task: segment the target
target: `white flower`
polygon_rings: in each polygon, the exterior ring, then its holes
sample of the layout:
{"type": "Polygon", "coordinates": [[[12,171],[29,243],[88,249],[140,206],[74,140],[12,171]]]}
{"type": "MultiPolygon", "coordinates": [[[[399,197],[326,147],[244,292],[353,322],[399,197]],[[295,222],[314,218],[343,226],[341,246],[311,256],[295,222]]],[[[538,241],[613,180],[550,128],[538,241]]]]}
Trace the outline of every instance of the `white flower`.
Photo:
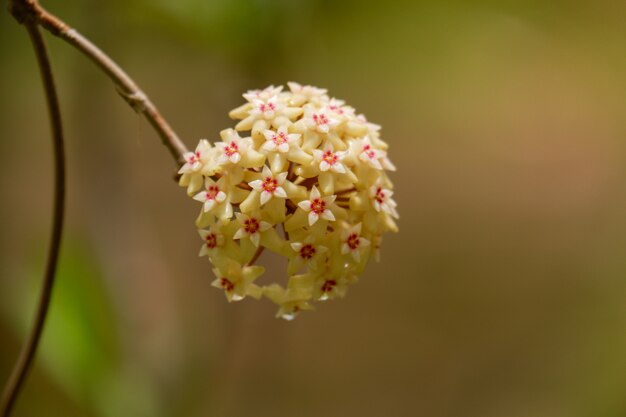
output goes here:
{"type": "Polygon", "coordinates": [[[345,165],[341,162],[344,158],[346,156],[346,152],[334,152],[333,146],[331,145],[325,150],[315,149],[312,151],[315,159],[319,164],[319,169],[324,172],[330,170],[336,173],[345,173],[346,169],[345,165]]]}
{"type": "Polygon", "coordinates": [[[305,114],[303,118],[303,122],[306,127],[312,130],[315,130],[321,133],[328,133],[331,129],[340,124],[340,120],[339,119],[328,114],[328,112],[324,109],[320,109],[318,110],[309,108],[305,110],[305,114]]]}
{"type": "Polygon", "coordinates": [[[217,223],[211,226],[209,230],[201,229],[198,230],[200,236],[203,240],[205,242],[201,248],[198,256],[203,256],[212,254],[215,249],[224,245],[225,240],[224,236],[221,232],[221,225],[217,223]]]}
{"type": "Polygon", "coordinates": [[[294,82],[287,82],[288,86],[293,94],[304,96],[308,100],[315,98],[321,98],[326,94],[327,90],[308,85],[302,85],[298,83],[294,82]]]}
{"type": "Polygon", "coordinates": [[[277,132],[267,129],[262,132],[266,139],[266,142],[262,145],[262,149],[269,152],[274,152],[287,153],[290,149],[290,145],[296,142],[300,138],[301,134],[289,134],[286,126],[282,126],[277,129],[277,132]]]}
{"type": "Polygon", "coordinates": [[[357,156],[360,161],[364,162],[371,167],[378,170],[382,170],[383,168],[379,159],[385,156],[384,152],[373,148],[369,137],[367,136],[356,144],[357,148],[357,156]]]}
{"type": "Polygon", "coordinates": [[[183,156],[186,162],[180,169],[178,172],[179,174],[194,173],[198,172],[202,169],[203,165],[206,161],[207,156],[211,146],[207,139],[201,139],[194,152],[186,152],[183,156]]]}
{"type": "Polygon", "coordinates": [[[297,271],[305,265],[311,266],[320,259],[322,255],[328,251],[326,247],[317,243],[316,239],[313,235],[309,235],[302,241],[297,241],[290,244],[291,248],[296,252],[296,256],[290,260],[288,267],[288,271],[292,273],[297,271]]]}
{"type": "Polygon", "coordinates": [[[360,250],[364,247],[370,246],[370,241],[360,236],[361,230],[361,222],[355,225],[344,230],[342,234],[342,239],[343,243],[341,249],[341,254],[346,254],[350,253],[357,262],[361,261],[360,260],[360,250]]]}
{"type": "Polygon", "coordinates": [[[239,135],[233,130],[229,130],[224,133],[227,141],[214,143],[215,145],[221,152],[221,153],[217,160],[218,164],[222,165],[228,163],[236,164],[242,159],[242,153],[245,149],[247,144],[245,140],[239,137],[239,135]]]}
{"type": "Polygon", "coordinates": [[[328,207],[335,201],[336,196],[334,195],[323,197],[322,198],[317,188],[314,185],[311,190],[309,200],[301,201],[298,205],[300,208],[309,213],[308,218],[309,225],[311,226],[317,222],[320,217],[326,220],[334,221],[335,217],[328,207]]]}
{"type": "Polygon", "coordinates": [[[275,86],[271,85],[266,88],[262,90],[249,90],[248,92],[243,94],[243,97],[251,103],[255,100],[267,100],[272,97],[278,95],[282,90],[284,86],[273,87],[275,86]]]}
{"type": "Polygon", "coordinates": [[[286,198],[287,194],[282,186],[286,178],[288,173],[284,172],[277,175],[274,175],[268,167],[264,166],[262,171],[263,179],[256,180],[249,183],[248,185],[254,189],[260,192],[260,202],[262,206],[273,197],[282,198],[286,198]]]}
{"type": "Polygon", "coordinates": [[[279,96],[275,95],[267,99],[255,99],[252,101],[253,107],[249,112],[250,115],[267,120],[270,120],[276,117],[277,115],[284,107],[283,103],[278,102],[278,97],[279,96]]]}
{"type": "Polygon", "coordinates": [[[396,209],[397,203],[390,197],[393,195],[393,191],[389,189],[384,188],[379,181],[369,188],[369,196],[371,200],[372,204],[374,208],[377,212],[383,212],[393,216],[393,217],[398,218],[399,216],[396,209]]]}
{"type": "Polygon", "coordinates": [[[260,216],[248,215],[240,213],[235,213],[237,219],[242,227],[238,229],[233,237],[235,240],[247,237],[258,248],[260,241],[260,233],[270,229],[272,226],[267,222],[260,220],[260,216]]]}
{"type": "Polygon", "coordinates": [[[222,203],[226,200],[226,194],[221,188],[220,183],[222,182],[221,180],[217,183],[207,177],[205,182],[206,190],[199,193],[195,196],[193,198],[198,201],[203,202],[203,208],[204,212],[209,212],[222,203]]]}

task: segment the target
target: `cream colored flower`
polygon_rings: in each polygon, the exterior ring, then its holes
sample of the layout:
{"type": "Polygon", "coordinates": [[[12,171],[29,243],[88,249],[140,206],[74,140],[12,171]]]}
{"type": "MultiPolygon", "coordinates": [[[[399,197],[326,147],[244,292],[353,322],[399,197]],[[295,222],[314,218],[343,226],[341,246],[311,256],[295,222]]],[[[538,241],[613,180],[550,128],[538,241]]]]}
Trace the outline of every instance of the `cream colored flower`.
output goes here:
{"type": "Polygon", "coordinates": [[[341,253],[346,254],[350,253],[356,262],[360,262],[360,254],[363,248],[368,247],[370,244],[369,240],[362,237],[361,234],[361,223],[356,224],[356,225],[349,227],[342,232],[342,240],[341,253]]]}
{"type": "Polygon", "coordinates": [[[278,97],[279,96],[275,95],[267,99],[255,99],[252,101],[253,107],[249,112],[250,115],[258,118],[262,118],[266,120],[270,120],[276,117],[281,112],[284,107],[284,104],[278,101],[278,97]]]}
{"type": "Polygon", "coordinates": [[[309,200],[304,200],[298,203],[298,206],[306,212],[308,212],[308,222],[311,227],[314,224],[321,218],[330,221],[335,221],[335,217],[330,209],[330,205],[334,202],[336,196],[334,195],[322,197],[317,188],[313,186],[310,193],[309,200]]]}
{"type": "Polygon", "coordinates": [[[396,218],[400,217],[399,216],[396,210],[397,203],[391,198],[394,192],[389,189],[385,188],[384,189],[380,181],[375,184],[371,186],[369,190],[369,194],[372,204],[374,208],[377,212],[384,212],[396,218]]]}
{"type": "Polygon", "coordinates": [[[287,194],[282,186],[287,176],[287,172],[283,172],[275,176],[268,167],[264,165],[263,170],[263,179],[253,181],[249,183],[249,186],[260,192],[260,204],[263,205],[269,201],[273,197],[282,198],[286,198],[287,194]]]}
{"type": "Polygon", "coordinates": [[[277,131],[274,131],[267,129],[262,132],[266,139],[266,142],[263,144],[262,149],[269,152],[275,152],[286,153],[290,150],[290,146],[300,138],[301,134],[289,134],[286,126],[280,126],[277,131]]]}
{"type": "Polygon", "coordinates": [[[216,161],[220,164],[225,164],[229,162],[233,164],[237,164],[241,160],[242,154],[245,148],[246,144],[243,139],[239,137],[235,134],[228,141],[224,142],[218,142],[214,145],[222,152],[216,161]]]}
{"type": "Polygon", "coordinates": [[[388,157],[388,144],[381,139],[380,126],[370,122],[342,100],[329,97],[325,89],[290,82],[288,92],[280,85],[249,91],[243,95],[246,101],[228,114],[237,121],[235,128],[223,129],[213,147],[207,140],[200,141],[195,151],[185,154],[179,184],[187,188],[187,193],[203,205],[196,223],[203,242],[199,255],[206,256],[213,265],[216,278],[211,284],[224,290],[228,302],[248,297],[267,298],[278,306],[277,316],[289,320],[306,310],[312,310],[314,302],[342,298],[365,268],[370,258],[378,259],[383,233],[397,231],[397,205],[393,198],[393,186],[386,172],[396,169],[388,157]],[[276,277],[276,282],[259,285],[255,282],[265,271],[255,264],[263,261],[262,254],[265,249],[287,259],[286,280],[276,277]]]}
{"type": "Polygon", "coordinates": [[[329,170],[336,173],[346,173],[346,167],[342,162],[347,152],[334,152],[333,146],[329,144],[329,146],[326,150],[316,149],[312,151],[315,159],[319,164],[319,169],[324,172],[329,170]]]}
{"type": "Polygon", "coordinates": [[[198,230],[200,237],[203,239],[204,243],[199,253],[199,256],[211,255],[215,250],[215,249],[224,245],[225,239],[224,235],[221,232],[221,225],[217,223],[211,226],[209,230],[203,229],[198,230]]]}
{"type": "Polygon", "coordinates": [[[243,300],[247,295],[257,299],[261,298],[263,291],[260,287],[253,283],[264,271],[264,268],[260,266],[243,266],[232,260],[228,262],[227,269],[225,273],[216,268],[212,269],[217,278],[213,281],[211,285],[224,290],[226,297],[229,302],[243,300]]]}
{"type": "Polygon", "coordinates": [[[235,239],[249,238],[252,243],[257,247],[259,246],[262,231],[263,232],[272,228],[271,224],[262,220],[260,215],[248,215],[240,213],[234,213],[241,226],[232,238],[235,239]]]}
{"type": "Polygon", "coordinates": [[[205,191],[203,191],[194,196],[194,199],[203,203],[203,210],[206,212],[210,212],[220,204],[225,202],[227,197],[225,192],[222,190],[223,186],[223,181],[221,180],[216,183],[210,178],[206,178],[205,183],[206,187],[205,191]]]}
{"type": "Polygon", "coordinates": [[[305,114],[303,118],[303,122],[306,127],[312,130],[314,130],[320,133],[329,133],[331,129],[340,124],[340,120],[332,115],[325,108],[319,109],[315,109],[307,108],[305,110],[305,114]]]}
{"type": "Polygon", "coordinates": [[[328,248],[318,243],[312,234],[305,238],[302,242],[292,242],[290,245],[295,254],[290,261],[288,267],[288,272],[293,274],[306,265],[310,267],[314,267],[315,263],[321,261],[323,257],[327,252],[328,248]]]}

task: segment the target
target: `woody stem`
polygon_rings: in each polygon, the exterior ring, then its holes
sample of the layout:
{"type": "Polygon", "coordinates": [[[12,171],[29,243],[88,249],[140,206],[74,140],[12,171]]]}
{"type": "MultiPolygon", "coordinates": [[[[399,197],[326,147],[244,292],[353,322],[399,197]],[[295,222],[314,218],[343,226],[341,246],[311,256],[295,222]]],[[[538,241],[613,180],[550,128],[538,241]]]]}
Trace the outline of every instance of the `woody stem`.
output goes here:
{"type": "Polygon", "coordinates": [[[30,21],[41,26],[55,36],[67,42],[76,48],[96,64],[100,69],[104,71],[115,84],[120,94],[134,110],[144,115],[148,121],[161,137],[162,142],[179,165],[184,164],[184,154],[189,151],[166,120],[160,113],[156,106],[140,88],[134,80],[112,59],[93,43],[63,21],[50,13],[40,6],[37,0],[9,0],[10,6],[14,16],[19,22],[30,21]]]}
{"type": "Polygon", "coordinates": [[[65,162],[64,143],[60,110],[52,72],[45,44],[36,20],[29,18],[19,19],[21,5],[16,2],[10,2],[10,10],[19,21],[24,24],[29,34],[37,60],[42,79],[48,110],[53,143],[54,167],[54,197],[52,223],[52,227],[41,291],[33,324],[4,390],[0,404],[0,416],[6,417],[10,415],[16,400],[34,360],[35,354],[40,341],[51,298],[59,256],[63,226],[65,203],[65,162]]]}

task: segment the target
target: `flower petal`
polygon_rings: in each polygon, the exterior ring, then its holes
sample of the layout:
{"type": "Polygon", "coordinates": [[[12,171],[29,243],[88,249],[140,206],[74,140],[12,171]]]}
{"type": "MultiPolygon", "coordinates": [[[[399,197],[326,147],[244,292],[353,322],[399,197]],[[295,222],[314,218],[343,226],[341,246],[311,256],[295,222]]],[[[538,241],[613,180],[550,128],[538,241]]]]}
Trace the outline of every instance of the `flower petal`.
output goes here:
{"type": "Polygon", "coordinates": [[[286,198],[287,196],[287,195],[283,187],[277,187],[274,191],[274,196],[281,198],[286,198]]]}
{"type": "Polygon", "coordinates": [[[261,205],[263,205],[268,202],[272,198],[273,194],[270,192],[266,190],[263,190],[260,195],[260,201],[261,205]]]}
{"type": "Polygon", "coordinates": [[[249,236],[250,240],[254,245],[254,246],[258,247],[260,242],[260,234],[258,233],[254,233],[250,235],[249,236]]]}
{"type": "Polygon", "coordinates": [[[263,181],[261,180],[255,180],[253,181],[248,183],[249,186],[256,190],[260,191],[263,187],[263,181]]]}
{"type": "Polygon", "coordinates": [[[311,201],[309,200],[304,200],[298,203],[298,205],[299,207],[308,212],[311,211],[311,201]]]}
{"type": "Polygon", "coordinates": [[[317,188],[316,188],[314,184],[313,186],[310,193],[310,200],[312,200],[319,199],[321,195],[320,194],[317,188]]]}
{"type": "Polygon", "coordinates": [[[321,217],[326,220],[333,221],[335,221],[336,220],[334,215],[331,210],[325,209],[322,214],[321,217]]]}

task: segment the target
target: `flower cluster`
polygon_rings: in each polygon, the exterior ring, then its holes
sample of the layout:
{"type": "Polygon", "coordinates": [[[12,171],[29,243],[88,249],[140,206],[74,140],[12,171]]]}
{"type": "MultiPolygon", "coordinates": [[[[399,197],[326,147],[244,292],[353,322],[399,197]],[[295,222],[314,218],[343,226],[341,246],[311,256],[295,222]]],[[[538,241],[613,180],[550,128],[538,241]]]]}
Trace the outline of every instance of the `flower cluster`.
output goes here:
{"type": "Polygon", "coordinates": [[[273,86],[243,94],[246,103],[230,112],[230,116],[238,121],[234,129],[222,130],[220,141],[213,145],[202,139],[195,150],[185,155],[186,162],[180,170],[180,183],[191,197],[201,203],[200,214],[196,221],[203,244],[199,254],[211,260],[216,278],[211,285],[224,290],[228,301],[266,297],[278,305],[278,317],[292,319],[299,311],[312,309],[311,301],[326,300],[344,296],[348,285],[355,282],[372,255],[377,259],[383,233],[398,230],[394,219],[398,218],[391,183],[386,172],[396,170],[387,156],[387,145],[380,137],[380,126],[369,122],[342,101],[328,96],[326,90],[290,82],[288,91],[273,86]],[[264,272],[264,268],[254,264],[265,248],[288,259],[284,284],[259,285],[256,281],[264,272]]]}

